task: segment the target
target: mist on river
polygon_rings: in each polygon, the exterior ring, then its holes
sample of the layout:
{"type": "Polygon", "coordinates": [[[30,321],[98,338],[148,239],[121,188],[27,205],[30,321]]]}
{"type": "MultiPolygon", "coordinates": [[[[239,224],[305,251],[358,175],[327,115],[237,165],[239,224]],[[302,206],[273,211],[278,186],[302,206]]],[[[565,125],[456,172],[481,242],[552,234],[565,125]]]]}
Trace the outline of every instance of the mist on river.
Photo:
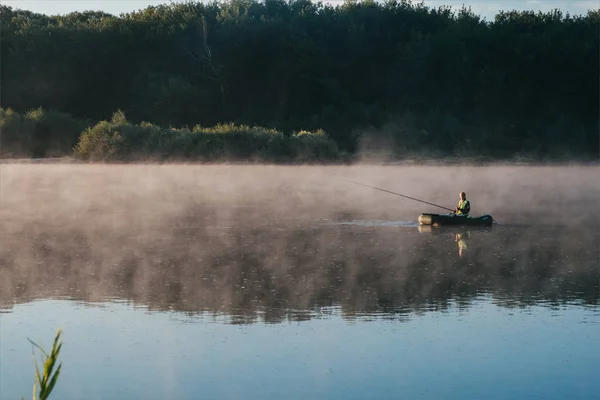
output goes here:
{"type": "Polygon", "coordinates": [[[0,167],[0,307],[8,308],[15,303],[62,295],[86,301],[101,301],[111,298],[127,299],[154,309],[173,309],[189,312],[210,311],[231,314],[239,321],[254,321],[260,311],[268,321],[307,317],[305,311],[325,306],[340,306],[346,316],[380,311],[394,315],[443,307],[453,299],[466,304],[479,293],[489,293],[506,306],[542,301],[554,304],[574,300],[589,304],[599,304],[599,273],[600,171],[598,167],[466,166],[324,166],[76,165],[10,165],[0,167]],[[460,191],[465,191],[471,202],[471,215],[491,214],[499,224],[490,229],[418,231],[415,221],[421,212],[446,213],[442,209],[355,184],[347,180],[364,183],[454,209],[460,191]],[[468,252],[457,254],[457,234],[468,236],[468,252]],[[360,225],[359,221],[383,221],[400,223],[360,225]]]}

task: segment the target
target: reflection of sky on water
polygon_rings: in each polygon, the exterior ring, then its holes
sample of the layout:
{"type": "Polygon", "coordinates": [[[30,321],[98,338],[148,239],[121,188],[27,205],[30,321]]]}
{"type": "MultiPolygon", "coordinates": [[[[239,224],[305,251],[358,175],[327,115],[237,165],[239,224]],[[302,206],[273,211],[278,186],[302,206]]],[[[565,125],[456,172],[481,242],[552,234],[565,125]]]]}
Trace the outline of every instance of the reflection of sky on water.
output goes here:
{"type": "Polygon", "coordinates": [[[103,303],[90,307],[86,303],[63,301],[40,301],[16,305],[11,312],[1,314],[0,335],[1,375],[0,398],[19,398],[30,393],[33,376],[31,347],[25,338],[39,340],[48,348],[56,327],[64,328],[63,369],[55,395],[56,399],[95,398],[127,399],[152,398],[194,399],[199,398],[289,399],[326,398],[367,399],[371,398],[500,399],[514,398],[589,399],[600,391],[597,374],[600,360],[600,313],[598,308],[567,305],[556,307],[538,306],[515,308],[497,307],[489,297],[479,296],[467,310],[452,305],[448,310],[408,316],[403,322],[384,320],[371,313],[368,321],[343,319],[337,308],[329,309],[330,313],[308,321],[271,324],[230,324],[230,317],[205,314],[191,316],[176,312],[153,312],[123,303],[103,303]]]}

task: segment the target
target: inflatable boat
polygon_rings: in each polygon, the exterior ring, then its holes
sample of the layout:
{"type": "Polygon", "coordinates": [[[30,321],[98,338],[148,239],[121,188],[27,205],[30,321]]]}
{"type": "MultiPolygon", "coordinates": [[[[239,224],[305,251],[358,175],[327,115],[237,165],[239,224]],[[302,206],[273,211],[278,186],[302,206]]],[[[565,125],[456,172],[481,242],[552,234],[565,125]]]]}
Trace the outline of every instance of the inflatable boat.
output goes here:
{"type": "Polygon", "coordinates": [[[435,227],[431,225],[418,225],[417,228],[418,232],[422,234],[435,236],[438,235],[447,235],[468,234],[475,234],[473,233],[482,234],[492,232],[494,226],[473,226],[455,225],[435,227]]]}
{"type": "Polygon", "coordinates": [[[493,224],[493,220],[492,216],[488,214],[476,217],[454,214],[435,214],[423,213],[418,218],[419,225],[444,226],[456,226],[460,225],[465,226],[490,226],[493,224]]]}

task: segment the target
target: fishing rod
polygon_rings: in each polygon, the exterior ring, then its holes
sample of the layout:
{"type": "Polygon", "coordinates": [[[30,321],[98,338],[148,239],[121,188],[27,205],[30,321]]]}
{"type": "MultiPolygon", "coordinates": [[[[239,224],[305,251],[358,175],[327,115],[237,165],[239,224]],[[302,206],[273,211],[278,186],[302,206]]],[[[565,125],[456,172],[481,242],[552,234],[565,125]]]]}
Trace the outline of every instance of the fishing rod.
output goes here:
{"type": "Polygon", "coordinates": [[[357,182],[342,178],[343,179],[349,182],[359,185],[382,191],[413,200],[420,202],[437,207],[453,212],[454,212],[454,210],[449,208],[432,203],[419,199],[408,196],[387,190],[368,185],[358,182],[357,182]]]}

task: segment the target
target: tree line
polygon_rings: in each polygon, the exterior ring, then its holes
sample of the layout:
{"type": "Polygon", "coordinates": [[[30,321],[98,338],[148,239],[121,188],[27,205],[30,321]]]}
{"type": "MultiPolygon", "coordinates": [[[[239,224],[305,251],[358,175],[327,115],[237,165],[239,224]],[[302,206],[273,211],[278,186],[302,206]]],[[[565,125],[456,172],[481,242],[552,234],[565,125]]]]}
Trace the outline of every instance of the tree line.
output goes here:
{"type": "MultiPolygon", "coordinates": [[[[132,123],[191,130],[193,126],[262,126],[279,131],[287,138],[295,132],[323,130],[342,152],[355,153],[374,143],[382,143],[396,158],[413,154],[436,155],[486,155],[503,158],[518,154],[539,157],[572,157],[593,158],[598,156],[599,64],[599,11],[588,11],[587,15],[573,16],[559,12],[502,11],[489,22],[465,8],[455,11],[447,7],[434,8],[408,1],[347,1],[338,7],[304,0],[234,0],[225,2],[167,4],[117,16],[98,11],[76,12],[60,16],[48,16],[1,6],[1,106],[23,115],[39,110],[67,114],[86,128],[100,121],[109,121],[114,112],[121,109],[132,123]]],[[[35,154],[46,156],[45,135],[63,135],[53,126],[38,134],[35,154]]],[[[81,140],[83,129],[76,134],[64,133],[62,148],[70,150],[81,140]]],[[[18,131],[11,140],[20,140],[18,131]]]]}

